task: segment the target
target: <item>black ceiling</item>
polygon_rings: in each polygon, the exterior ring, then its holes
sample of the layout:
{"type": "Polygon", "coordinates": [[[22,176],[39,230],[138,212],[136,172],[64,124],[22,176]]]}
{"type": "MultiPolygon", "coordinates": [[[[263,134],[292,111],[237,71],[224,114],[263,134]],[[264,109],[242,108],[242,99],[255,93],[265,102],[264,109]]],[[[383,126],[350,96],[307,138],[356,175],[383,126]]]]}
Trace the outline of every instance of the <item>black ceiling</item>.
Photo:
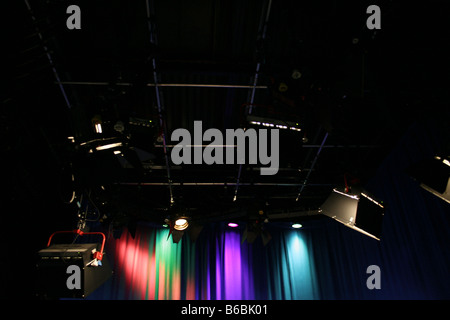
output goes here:
{"type": "Polygon", "coordinates": [[[119,212],[142,220],[159,221],[167,214],[172,190],[175,207],[189,208],[193,217],[218,219],[263,210],[274,215],[284,212],[303,212],[317,209],[333,187],[343,185],[345,174],[352,183],[365,184],[376,172],[377,167],[411,123],[435,115],[448,106],[448,50],[444,43],[448,36],[448,15],[438,1],[430,2],[426,8],[392,1],[361,1],[343,4],[337,1],[265,1],[171,0],[145,1],[85,1],[29,0],[15,2],[5,40],[11,80],[5,83],[2,95],[2,150],[7,161],[5,176],[10,186],[6,197],[15,204],[25,201],[54,210],[62,209],[57,203],[67,201],[71,193],[70,175],[63,175],[72,163],[78,195],[87,194],[100,212],[113,215],[119,212]],[[245,128],[245,111],[251,105],[260,112],[271,110],[282,116],[299,120],[303,131],[282,135],[279,174],[272,176],[261,176],[256,168],[244,164],[239,172],[239,165],[175,166],[171,161],[168,172],[161,143],[157,141],[163,121],[169,143],[170,133],[177,128],[192,129],[194,120],[203,120],[203,128],[245,128]],[[112,127],[119,120],[125,123],[124,135],[130,146],[145,151],[150,156],[137,163],[130,158],[133,168],[123,168],[112,152],[90,154],[79,144],[97,138],[91,120],[99,114],[103,122],[103,137],[120,136],[112,127]],[[382,15],[382,30],[368,30],[366,8],[371,4],[379,4],[382,15]],[[76,3],[81,9],[81,30],[67,30],[66,7],[76,3]],[[215,87],[155,87],[155,78],[157,84],[176,84],[241,85],[245,88],[215,87]],[[253,102],[251,96],[257,64],[260,68],[253,102]],[[135,118],[152,121],[148,127],[131,124],[135,118]],[[299,80],[291,77],[294,68],[302,72],[299,80]],[[287,91],[279,90],[281,82],[287,84],[287,91]],[[67,136],[75,136],[75,144],[70,143],[67,136]],[[56,75],[63,84],[58,86],[56,75]]]}

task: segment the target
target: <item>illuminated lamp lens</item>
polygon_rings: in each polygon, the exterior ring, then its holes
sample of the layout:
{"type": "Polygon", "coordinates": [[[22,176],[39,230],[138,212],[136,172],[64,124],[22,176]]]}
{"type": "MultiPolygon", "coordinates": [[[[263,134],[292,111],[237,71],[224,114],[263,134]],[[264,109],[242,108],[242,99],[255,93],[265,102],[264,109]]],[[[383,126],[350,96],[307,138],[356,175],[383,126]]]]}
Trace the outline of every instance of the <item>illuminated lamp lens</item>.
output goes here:
{"type": "Polygon", "coordinates": [[[188,227],[189,223],[188,223],[187,219],[183,218],[180,218],[175,221],[174,229],[177,230],[184,230],[188,227]]]}

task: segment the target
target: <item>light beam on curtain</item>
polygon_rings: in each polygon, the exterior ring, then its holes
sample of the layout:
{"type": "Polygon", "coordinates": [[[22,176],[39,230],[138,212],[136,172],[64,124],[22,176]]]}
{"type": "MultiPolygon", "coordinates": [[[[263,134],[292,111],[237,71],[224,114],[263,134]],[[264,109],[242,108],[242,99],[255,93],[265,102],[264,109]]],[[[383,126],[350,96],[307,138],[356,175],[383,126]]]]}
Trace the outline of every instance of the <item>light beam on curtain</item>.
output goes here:
{"type": "Polygon", "coordinates": [[[297,230],[285,230],[278,234],[279,240],[273,243],[275,245],[268,247],[265,253],[268,282],[267,298],[274,300],[289,300],[318,299],[319,295],[317,288],[316,272],[312,255],[312,250],[309,252],[305,238],[302,232],[297,230]],[[278,259],[273,259],[273,257],[278,257],[278,259]]]}
{"type": "Polygon", "coordinates": [[[114,267],[115,277],[114,281],[115,289],[114,291],[119,293],[117,299],[126,299],[177,300],[181,298],[181,246],[174,245],[171,240],[167,240],[169,230],[163,229],[156,232],[137,234],[134,240],[128,232],[124,232],[121,238],[114,243],[114,267]]]}
{"type": "Polygon", "coordinates": [[[296,230],[273,231],[273,240],[265,247],[257,241],[253,244],[241,243],[240,231],[228,229],[222,226],[204,230],[203,234],[193,243],[186,236],[176,245],[168,235],[169,230],[140,226],[134,239],[125,231],[120,239],[109,239],[110,260],[113,258],[114,274],[108,287],[93,294],[91,299],[170,300],[180,299],[225,300],[276,299],[318,299],[319,295],[316,286],[316,277],[313,260],[303,233],[296,230]]]}

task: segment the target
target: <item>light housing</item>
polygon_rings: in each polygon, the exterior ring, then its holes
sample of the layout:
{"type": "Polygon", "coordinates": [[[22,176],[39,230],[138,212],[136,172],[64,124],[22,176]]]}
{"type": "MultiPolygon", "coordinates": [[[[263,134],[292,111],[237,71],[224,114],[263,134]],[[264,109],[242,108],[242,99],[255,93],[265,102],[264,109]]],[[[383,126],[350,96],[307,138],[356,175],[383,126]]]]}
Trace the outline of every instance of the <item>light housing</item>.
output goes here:
{"type": "Polygon", "coordinates": [[[450,204],[450,157],[436,156],[431,159],[424,160],[409,167],[408,172],[411,177],[418,182],[421,187],[436,196],[450,204]]]}
{"type": "Polygon", "coordinates": [[[108,260],[103,251],[105,244],[106,236],[100,232],[84,232],[78,229],[67,231],[57,231],[52,234],[48,240],[47,247],[41,250],[37,254],[35,292],[38,297],[55,299],[60,298],[85,298],[99,287],[111,277],[113,272],[108,260]],[[75,233],[79,236],[88,235],[101,235],[104,240],[100,243],[77,243],[51,244],[53,236],[61,233],[75,233]],[[68,266],[72,266],[80,271],[79,278],[79,287],[69,288],[67,284],[69,275],[68,270],[68,266]]]}
{"type": "Polygon", "coordinates": [[[184,217],[179,217],[181,218],[177,218],[174,222],[174,229],[180,231],[182,231],[188,228],[189,224],[188,219],[184,217]]]}
{"type": "Polygon", "coordinates": [[[168,236],[168,237],[172,236],[173,243],[179,243],[183,236],[186,230],[194,242],[197,237],[200,232],[201,232],[202,226],[198,226],[194,223],[192,227],[189,217],[183,216],[178,216],[170,218],[165,219],[165,223],[169,225],[170,230],[168,236]]]}
{"type": "Polygon", "coordinates": [[[353,190],[349,192],[335,188],[328,198],[320,208],[321,213],[343,224],[348,227],[360,232],[377,240],[380,240],[381,235],[382,223],[385,208],[381,201],[377,200],[365,190],[353,190]]]}

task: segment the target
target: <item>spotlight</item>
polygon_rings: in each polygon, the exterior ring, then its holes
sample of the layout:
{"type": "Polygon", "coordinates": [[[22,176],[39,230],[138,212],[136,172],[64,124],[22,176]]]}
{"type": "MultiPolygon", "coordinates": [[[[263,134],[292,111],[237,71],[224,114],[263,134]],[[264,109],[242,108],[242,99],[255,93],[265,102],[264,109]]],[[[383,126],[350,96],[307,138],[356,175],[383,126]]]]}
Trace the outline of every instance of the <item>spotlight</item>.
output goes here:
{"type": "Polygon", "coordinates": [[[185,218],[178,218],[177,220],[176,218],[174,225],[174,229],[180,231],[187,229],[187,228],[189,225],[189,223],[187,219],[185,218]]]}
{"type": "Polygon", "coordinates": [[[100,232],[84,232],[78,229],[71,231],[58,231],[53,233],[50,237],[46,248],[38,251],[38,260],[36,266],[36,295],[46,298],[85,298],[99,287],[111,277],[112,271],[110,264],[103,251],[106,238],[104,234],[100,232]],[[102,243],[77,243],[73,242],[69,244],[51,244],[52,238],[59,233],[75,233],[80,236],[87,235],[101,235],[103,239],[102,243]]]}
{"type": "Polygon", "coordinates": [[[376,200],[365,191],[354,191],[351,193],[339,190],[335,188],[324,204],[320,208],[321,212],[337,221],[342,223],[346,226],[360,232],[377,240],[380,240],[382,223],[382,219],[384,214],[384,206],[381,201],[376,200]]]}
{"type": "Polygon", "coordinates": [[[431,193],[445,201],[450,203],[450,157],[435,156],[434,158],[423,161],[413,165],[408,170],[409,175],[420,184],[421,187],[431,193]]]}
{"type": "Polygon", "coordinates": [[[298,223],[293,223],[291,227],[295,229],[303,228],[302,227],[302,225],[298,223]]]}
{"type": "MultiPolygon", "coordinates": [[[[183,237],[184,233],[189,226],[190,226],[189,219],[188,217],[179,216],[175,217],[177,218],[165,219],[165,223],[169,226],[170,230],[168,235],[168,239],[171,235],[174,243],[178,243],[181,239],[183,237]]],[[[191,239],[196,239],[199,233],[198,228],[194,228],[197,230],[192,230],[192,232],[190,232],[191,239]]]]}
{"type": "Polygon", "coordinates": [[[239,226],[237,223],[231,222],[227,224],[229,225],[228,226],[232,228],[235,228],[239,226]]]}

